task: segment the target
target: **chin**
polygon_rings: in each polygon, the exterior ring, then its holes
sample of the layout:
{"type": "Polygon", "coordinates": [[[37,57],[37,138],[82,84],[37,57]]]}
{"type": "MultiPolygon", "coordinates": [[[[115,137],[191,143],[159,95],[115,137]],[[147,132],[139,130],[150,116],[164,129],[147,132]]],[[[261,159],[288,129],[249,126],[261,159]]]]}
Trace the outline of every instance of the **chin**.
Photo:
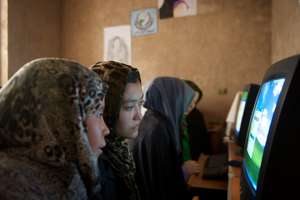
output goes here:
{"type": "Polygon", "coordinates": [[[131,133],[130,133],[126,135],[126,138],[129,139],[135,139],[137,137],[138,133],[138,131],[135,132],[131,133]]]}
{"type": "Polygon", "coordinates": [[[95,157],[98,157],[104,152],[100,149],[99,149],[95,151],[94,150],[94,154],[97,156],[95,157]]]}
{"type": "Polygon", "coordinates": [[[137,131],[132,134],[131,135],[131,139],[135,139],[138,135],[138,131],[137,131]]]}

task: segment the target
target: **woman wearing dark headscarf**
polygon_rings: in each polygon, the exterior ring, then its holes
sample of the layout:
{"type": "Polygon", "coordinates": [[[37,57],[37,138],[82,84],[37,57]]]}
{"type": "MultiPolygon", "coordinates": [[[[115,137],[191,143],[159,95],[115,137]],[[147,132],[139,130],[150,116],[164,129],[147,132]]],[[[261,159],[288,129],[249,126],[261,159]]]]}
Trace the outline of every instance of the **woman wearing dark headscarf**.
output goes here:
{"type": "Polygon", "coordinates": [[[31,62],[22,67],[3,87],[0,92],[0,199],[87,199],[101,190],[99,169],[97,165],[97,159],[105,143],[104,136],[110,133],[102,117],[107,86],[96,74],[77,63],[61,59],[39,59],[31,62]]]}
{"type": "MultiPolygon", "coordinates": [[[[185,120],[186,124],[185,129],[188,134],[189,143],[191,152],[191,158],[194,160],[198,160],[199,157],[201,153],[207,154],[211,154],[210,147],[210,139],[209,135],[202,112],[195,106],[195,108],[186,116],[185,120]]],[[[192,81],[188,80],[184,80],[188,85],[196,91],[197,91],[199,95],[197,99],[196,100],[196,104],[198,104],[202,97],[202,90],[192,81]]]]}
{"type": "Polygon", "coordinates": [[[108,142],[99,160],[99,164],[103,173],[102,181],[103,185],[100,196],[104,199],[121,199],[136,200],[140,199],[139,191],[138,190],[135,179],[135,166],[132,155],[130,151],[126,140],[136,138],[138,131],[138,127],[142,117],[141,114],[141,107],[143,103],[143,96],[140,75],[137,69],[122,63],[111,61],[106,62],[100,62],[92,66],[92,70],[99,74],[103,81],[107,82],[109,86],[109,90],[106,99],[106,103],[104,113],[104,118],[108,125],[111,133],[107,138],[108,142]]]}
{"type": "Polygon", "coordinates": [[[183,146],[181,138],[181,124],[184,114],[188,112],[195,96],[195,92],[186,84],[180,79],[169,77],[159,77],[154,80],[147,91],[146,96],[146,100],[144,106],[148,109],[143,118],[139,128],[139,135],[136,140],[133,151],[137,169],[137,177],[142,199],[149,200],[191,199],[188,193],[182,168],[183,162],[183,156],[186,152],[186,148],[183,146]]]}

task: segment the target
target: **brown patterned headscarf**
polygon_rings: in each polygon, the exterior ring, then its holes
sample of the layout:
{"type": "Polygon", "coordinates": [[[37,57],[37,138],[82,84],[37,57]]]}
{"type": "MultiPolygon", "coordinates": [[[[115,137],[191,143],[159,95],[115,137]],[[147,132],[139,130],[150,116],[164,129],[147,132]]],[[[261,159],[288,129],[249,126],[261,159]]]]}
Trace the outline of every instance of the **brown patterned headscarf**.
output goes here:
{"type": "Polygon", "coordinates": [[[106,102],[104,116],[106,122],[110,128],[114,127],[116,122],[118,119],[122,100],[126,85],[130,81],[131,77],[136,76],[138,77],[138,81],[141,82],[139,72],[136,68],[123,63],[112,61],[108,61],[104,62],[98,62],[90,68],[99,75],[103,81],[104,81],[109,85],[109,89],[106,98],[106,102]]]}
{"type": "Polygon", "coordinates": [[[107,161],[117,177],[120,179],[123,184],[122,186],[131,200],[136,200],[140,199],[140,197],[135,180],[135,174],[136,170],[132,154],[129,150],[128,145],[121,136],[116,133],[115,128],[116,123],[119,117],[123,95],[125,90],[126,84],[132,82],[136,82],[136,77],[138,77],[137,81],[141,82],[139,71],[135,68],[131,66],[118,62],[112,61],[108,61],[104,62],[98,62],[90,68],[99,75],[103,81],[105,81],[109,86],[109,90],[106,96],[105,103],[104,118],[110,129],[110,135],[107,136],[107,144],[101,157],[107,161]]]}
{"type": "Polygon", "coordinates": [[[10,192],[10,185],[21,182],[17,189],[22,193],[13,194],[22,197],[27,192],[33,195],[24,197],[32,199],[34,195],[43,194],[48,198],[59,199],[85,199],[100,190],[99,171],[97,164],[97,157],[92,150],[88,140],[85,119],[91,115],[102,115],[101,105],[106,94],[107,85],[103,83],[97,74],[77,63],[69,60],[51,58],[34,60],[22,67],[3,87],[0,92],[0,180],[6,180],[6,184],[0,184],[0,191],[10,192]],[[5,177],[1,174],[8,170],[12,172],[5,177]],[[41,188],[40,194],[37,188],[41,188]],[[15,179],[20,176],[24,178],[15,179]]]}

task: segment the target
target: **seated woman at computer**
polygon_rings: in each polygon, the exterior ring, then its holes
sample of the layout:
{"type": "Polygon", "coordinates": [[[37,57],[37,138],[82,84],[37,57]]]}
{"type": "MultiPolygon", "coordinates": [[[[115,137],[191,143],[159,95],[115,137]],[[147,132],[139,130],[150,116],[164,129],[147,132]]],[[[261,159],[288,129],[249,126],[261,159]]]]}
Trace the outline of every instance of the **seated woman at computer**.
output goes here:
{"type": "Polygon", "coordinates": [[[38,59],[27,64],[18,71],[5,85],[0,92],[0,166],[0,199],[87,199],[91,197],[101,189],[100,173],[97,164],[97,159],[105,145],[104,137],[110,133],[102,117],[107,86],[97,75],[79,64],[72,61],[57,59],[38,59]]]}
{"type": "Polygon", "coordinates": [[[137,169],[137,179],[142,199],[149,200],[190,199],[185,180],[184,173],[198,173],[201,167],[194,161],[190,161],[185,165],[183,162],[183,155],[187,149],[182,145],[181,136],[181,124],[184,114],[190,110],[195,102],[195,91],[180,79],[169,77],[159,77],[154,80],[147,91],[144,107],[148,109],[143,118],[139,128],[139,135],[136,140],[133,150],[137,169]],[[184,171],[186,170],[194,170],[192,171],[184,171]]]}
{"type": "Polygon", "coordinates": [[[109,136],[107,136],[107,144],[103,151],[103,153],[99,158],[99,164],[102,175],[101,179],[102,185],[101,193],[98,194],[98,199],[105,199],[114,200],[118,199],[127,200],[137,200],[141,199],[139,193],[135,179],[135,166],[132,154],[127,143],[127,139],[134,139],[138,133],[138,127],[142,118],[141,111],[141,107],[143,103],[143,94],[141,84],[141,80],[139,72],[136,68],[119,62],[111,61],[107,61],[105,62],[99,62],[92,66],[92,70],[96,72],[109,86],[109,90],[106,99],[105,105],[104,118],[108,125],[111,131],[109,136]]]}
{"type": "MultiPolygon", "coordinates": [[[[210,144],[210,138],[202,112],[195,106],[194,108],[184,119],[186,123],[184,129],[182,130],[187,132],[191,153],[191,159],[196,160],[198,160],[201,153],[208,154],[212,153],[211,152],[210,144]]],[[[191,88],[198,92],[198,97],[196,100],[196,105],[199,103],[202,97],[202,90],[192,81],[188,80],[184,80],[191,88]]]]}

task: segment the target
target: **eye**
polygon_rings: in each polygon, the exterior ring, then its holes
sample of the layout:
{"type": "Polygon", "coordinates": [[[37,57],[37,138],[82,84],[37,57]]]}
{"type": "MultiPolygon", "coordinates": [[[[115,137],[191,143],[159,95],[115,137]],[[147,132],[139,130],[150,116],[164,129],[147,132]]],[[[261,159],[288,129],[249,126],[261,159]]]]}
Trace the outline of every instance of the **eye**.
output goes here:
{"type": "Polygon", "coordinates": [[[133,105],[127,105],[123,106],[124,110],[128,111],[132,111],[133,110],[135,106],[133,105]]]}
{"type": "Polygon", "coordinates": [[[144,100],[140,100],[138,103],[139,107],[143,106],[144,102],[144,100]]]}

